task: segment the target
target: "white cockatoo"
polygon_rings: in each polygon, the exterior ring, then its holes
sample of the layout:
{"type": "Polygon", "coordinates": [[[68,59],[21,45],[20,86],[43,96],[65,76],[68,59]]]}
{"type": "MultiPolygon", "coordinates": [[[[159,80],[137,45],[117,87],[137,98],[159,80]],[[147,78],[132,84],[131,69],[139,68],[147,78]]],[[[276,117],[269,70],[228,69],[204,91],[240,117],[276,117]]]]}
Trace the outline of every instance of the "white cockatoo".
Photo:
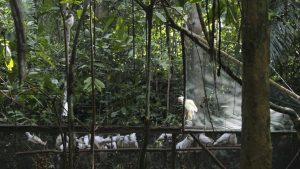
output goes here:
{"type": "Polygon", "coordinates": [[[171,142],[172,140],[172,134],[170,133],[162,133],[157,139],[157,141],[162,141],[167,140],[165,141],[171,142]]]}
{"type": "Polygon", "coordinates": [[[237,143],[237,138],[235,133],[225,133],[215,141],[213,145],[236,145],[237,143]]]}
{"type": "Polygon", "coordinates": [[[111,142],[111,139],[109,138],[104,138],[100,136],[95,136],[94,141],[94,145],[99,149],[107,149],[106,145],[104,145],[111,142]]]}
{"type": "MultiPolygon", "coordinates": [[[[185,102],[185,119],[188,120],[193,120],[195,114],[198,110],[198,109],[193,100],[189,99],[186,99],[185,102]]],[[[185,97],[181,96],[179,98],[178,96],[178,101],[182,104],[183,104],[184,98],[185,97]]]]}
{"type": "Polygon", "coordinates": [[[193,138],[191,136],[187,136],[185,139],[180,142],[176,144],[176,149],[183,149],[188,148],[192,145],[193,141],[193,138]]]}
{"type": "Polygon", "coordinates": [[[67,14],[65,22],[67,29],[69,29],[70,30],[74,24],[74,15],[72,13],[68,13],[68,16],[67,14]]]}
{"type": "Polygon", "coordinates": [[[120,140],[120,134],[115,135],[117,136],[112,136],[111,138],[112,142],[116,142],[120,140]]]}
{"type": "Polygon", "coordinates": [[[84,135],[82,138],[83,141],[85,145],[90,145],[90,136],[88,135],[84,135]]]}
{"type": "Polygon", "coordinates": [[[116,142],[112,142],[104,144],[107,145],[105,146],[109,148],[107,149],[117,149],[117,145],[116,142]]]}
{"type": "Polygon", "coordinates": [[[214,141],[212,138],[206,136],[205,133],[200,133],[199,136],[199,140],[202,144],[207,145],[213,145],[214,141]]]}
{"type": "MultiPolygon", "coordinates": [[[[60,149],[60,147],[63,143],[61,134],[59,134],[56,139],[56,141],[55,145],[57,149],[60,149]]],[[[69,137],[67,136],[65,138],[67,143],[69,141],[69,137]]]]}
{"type": "Polygon", "coordinates": [[[120,148],[124,148],[124,137],[126,136],[119,136],[119,140],[117,142],[117,147],[120,148]]]}
{"type": "Polygon", "coordinates": [[[40,144],[45,146],[47,144],[47,140],[46,142],[42,141],[39,137],[35,136],[35,135],[28,132],[25,132],[26,137],[27,135],[27,139],[30,143],[31,142],[35,144],[40,144]]]}
{"type": "Polygon", "coordinates": [[[131,133],[129,136],[129,148],[138,148],[138,144],[136,136],[136,133],[131,133]]]}
{"type": "MultiPolygon", "coordinates": [[[[65,145],[61,144],[58,148],[59,150],[63,151],[64,147],[63,146],[65,145]]],[[[67,142],[66,144],[66,148],[67,150],[69,146],[67,142]]]]}

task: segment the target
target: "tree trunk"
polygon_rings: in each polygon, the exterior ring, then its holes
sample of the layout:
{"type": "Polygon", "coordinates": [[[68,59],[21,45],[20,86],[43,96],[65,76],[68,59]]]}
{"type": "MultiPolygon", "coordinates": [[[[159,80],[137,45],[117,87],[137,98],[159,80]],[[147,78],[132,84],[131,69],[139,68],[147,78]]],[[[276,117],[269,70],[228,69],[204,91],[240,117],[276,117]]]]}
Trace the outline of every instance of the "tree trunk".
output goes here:
{"type": "MultiPolygon", "coordinates": [[[[198,108],[198,113],[197,111],[195,122],[194,122],[196,126],[204,126],[204,114],[202,109],[200,109],[200,105],[203,100],[204,94],[203,73],[200,65],[204,65],[205,60],[204,62],[205,57],[203,57],[205,53],[203,49],[193,42],[187,38],[186,43],[187,42],[192,44],[190,49],[185,49],[189,51],[187,51],[186,60],[187,68],[186,66],[187,72],[187,83],[186,81],[187,92],[186,94],[188,99],[192,99],[195,103],[198,108]]],[[[189,29],[194,33],[198,35],[202,35],[201,23],[200,25],[199,17],[197,11],[195,7],[194,6],[191,12],[189,29]]],[[[188,46],[190,45],[185,45],[188,46]]]]}
{"type": "Polygon", "coordinates": [[[272,169],[272,154],[270,132],[270,119],[269,90],[269,73],[268,69],[270,52],[269,46],[270,42],[270,34],[268,18],[268,0],[242,0],[242,16],[243,22],[242,29],[243,47],[242,45],[243,61],[244,66],[243,69],[242,111],[242,140],[241,163],[241,169],[272,169]]]}

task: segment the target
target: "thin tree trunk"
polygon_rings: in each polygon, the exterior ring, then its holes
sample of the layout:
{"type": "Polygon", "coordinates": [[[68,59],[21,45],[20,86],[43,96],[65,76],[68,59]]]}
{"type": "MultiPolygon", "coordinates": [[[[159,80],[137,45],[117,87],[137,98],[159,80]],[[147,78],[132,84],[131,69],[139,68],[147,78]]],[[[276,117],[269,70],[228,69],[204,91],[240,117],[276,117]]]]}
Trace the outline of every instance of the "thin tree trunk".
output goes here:
{"type": "Polygon", "coordinates": [[[15,0],[10,0],[10,3],[12,14],[14,21],[16,35],[17,43],[17,47],[18,73],[20,85],[25,78],[26,76],[26,57],[25,59],[26,53],[26,39],[25,35],[24,26],[22,18],[22,11],[20,3],[22,2],[15,0]]]}
{"type": "Polygon", "coordinates": [[[242,29],[243,47],[242,45],[243,61],[243,73],[242,108],[242,139],[241,162],[241,169],[272,169],[272,154],[270,132],[270,113],[269,96],[270,92],[269,71],[269,65],[270,51],[269,47],[270,43],[270,33],[268,21],[268,0],[254,0],[250,1],[246,0],[242,0],[242,16],[243,22],[242,29]]]}

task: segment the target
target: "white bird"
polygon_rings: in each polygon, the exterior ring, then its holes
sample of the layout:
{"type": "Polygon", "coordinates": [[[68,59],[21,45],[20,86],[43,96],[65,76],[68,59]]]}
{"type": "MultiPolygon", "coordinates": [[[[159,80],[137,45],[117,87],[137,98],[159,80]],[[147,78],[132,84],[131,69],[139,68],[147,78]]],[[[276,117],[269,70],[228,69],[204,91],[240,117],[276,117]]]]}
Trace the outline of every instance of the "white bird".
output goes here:
{"type": "Polygon", "coordinates": [[[26,137],[27,135],[27,139],[30,143],[31,142],[35,144],[40,144],[45,146],[47,144],[47,140],[46,142],[43,141],[38,137],[33,134],[28,133],[30,132],[25,132],[26,137]]]}
{"type": "Polygon", "coordinates": [[[199,140],[202,144],[207,145],[213,145],[214,141],[212,138],[206,136],[205,133],[200,133],[199,138],[199,140]]]}
{"type": "Polygon", "coordinates": [[[83,135],[83,141],[85,145],[89,145],[90,143],[90,139],[89,138],[90,136],[89,135],[85,135],[84,137],[83,135]]]}
{"type": "Polygon", "coordinates": [[[193,142],[193,138],[191,136],[187,136],[185,139],[180,142],[176,144],[176,149],[184,149],[190,147],[193,142]]]}
{"type": "Polygon", "coordinates": [[[95,144],[97,148],[100,149],[107,149],[106,145],[104,144],[109,143],[111,142],[110,138],[104,138],[100,136],[95,136],[94,141],[94,146],[95,144]]]}
{"type": "Polygon", "coordinates": [[[65,23],[67,28],[70,29],[71,29],[71,28],[74,24],[74,17],[72,13],[69,13],[66,18],[65,23]]]}
{"type": "Polygon", "coordinates": [[[124,136],[119,136],[119,140],[117,142],[117,147],[120,148],[124,148],[124,136]]]}
{"type": "Polygon", "coordinates": [[[81,150],[85,149],[89,149],[92,147],[89,145],[85,145],[85,144],[81,142],[77,142],[76,144],[77,148],[81,150]]]}
{"type": "MultiPolygon", "coordinates": [[[[58,148],[59,150],[63,151],[64,147],[63,146],[65,145],[61,144],[58,148]]],[[[67,142],[66,144],[66,148],[67,150],[69,146],[67,142]]]]}
{"type": "MultiPolygon", "coordinates": [[[[193,120],[195,114],[198,110],[198,109],[193,100],[189,99],[186,99],[185,102],[185,119],[188,120],[193,120]]],[[[179,96],[181,97],[178,97],[178,101],[182,104],[183,104],[184,97],[183,96],[179,96]]]]}
{"type": "Polygon", "coordinates": [[[112,136],[111,139],[113,142],[116,142],[120,140],[120,134],[115,135],[117,136],[112,136]]]}
{"type": "Polygon", "coordinates": [[[130,139],[129,135],[125,135],[123,141],[123,148],[129,148],[130,143],[130,139]]]}
{"type": "Polygon", "coordinates": [[[217,139],[213,145],[233,145],[237,144],[237,138],[235,133],[224,133],[222,136],[217,139]]]}
{"type": "Polygon", "coordinates": [[[170,142],[171,142],[172,138],[172,134],[170,133],[162,133],[157,139],[157,141],[161,141],[166,140],[170,142]]]}
{"type": "MultiPolygon", "coordinates": [[[[55,144],[57,149],[60,149],[60,147],[63,143],[61,134],[59,134],[56,139],[56,143],[55,144]]],[[[69,137],[67,136],[65,138],[67,143],[69,141],[69,137]]]]}
{"type": "Polygon", "coordinates": [[[133,133],[129,135],[129,148],[138,148],[138,144],[136,136],[136,133],[133,133]]]}
{"type": "Polygon", "coordinates": [[[106,143],[105,146],[109,149],[117,149],[117,145],[116,142],[109,142],[111,143],[106,143]]]}

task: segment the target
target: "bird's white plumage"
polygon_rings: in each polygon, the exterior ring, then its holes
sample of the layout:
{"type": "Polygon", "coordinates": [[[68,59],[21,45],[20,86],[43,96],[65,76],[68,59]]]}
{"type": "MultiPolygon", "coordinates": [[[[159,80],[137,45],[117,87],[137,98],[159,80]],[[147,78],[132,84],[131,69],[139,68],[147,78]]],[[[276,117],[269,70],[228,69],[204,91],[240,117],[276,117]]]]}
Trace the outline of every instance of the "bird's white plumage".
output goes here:
{"type": "Polygon", "coordinates": [[[124,136],[118,136],[118,139],[116,141],[117,147],[120,148],[138,148],[138,144],[136,136],[136,133],[132,133],[124,136]]]}
{"type": "Polygon", "coordinates": [[[66,18],[65,23],[66,23],[66,27],[69,29],[71,29],[71,28],[74,24],[74,17],[72,13],[69,13],[66,18]]]}
{"type": "Polygon", "coordinates": [[[129,148],[138,148],[138,144],[136,136],[136,133],[133,133],[129,135],[129,148]]]}
{"type": "Polygon", "coordinates": [[[212,145],[214,142],[215,141],[211,138],[205,135],[205,133],[200,133],[199,136],[199,141],[203,144],[208,145],[212,145]]]}
{"type": "Polygon", "coordinates": [[[84,137],[83,135],[83,141],[85,145],[89,145],[90,143],[89,135],[85,135],[84,137]]]}
{"type": "Polygon", "coordinates": [[[180,142],[176,144],[176,149],[183,149],[187,148],[191,146],[193,142],[193,138],[191,136],[187,136],[185,139],[180,142]]]}
{"type": "MultiPolygon", "coordinates": [[[[195,113],[199,110],[198,109],[193,100],[189,99],[185,99],[185,118],[188,120],[193,120],[194,118],[195,113]]],[[[178,101],[182,104],[183,104],[184,98],[185,97],[181,96],[179,98],[178,96],[178,101]]]]}
{"type": "MultiPolygon", "coordinates": [[[[63,144],[61,144],[58,149],[62,151],[63,151],[64,147],[63,144]]],[[[66,143],[66,149],[68,149],[69,145],[68,147],[68,143],[66,143]]]]}
{"type": "Polygon", "coordinates": [[[28,132],[25,132],[26,137],[27,135],[27,140],[32,143],[36,144],[40,144],[45,146],[47,143],[47,142],[42,141],[39,137],[35,136],[35,135],[28,132]]]}
{"type": "Polygon", "coordinates": [[[172,139],[172,134],[170,133],[162,133],[157,139],[157,141],[161,141],[166,140],[171,141],[172,139]]]}
{"type": "Polygon", "coordinates": [[[233,145],[237,144],[237,138],[235,133],[224,133],[222,136],[217,139],[213,145],[233,145]]]}
{"type": "MultiPolygon", "coordinates": [[[[61,149],[59,148],[63,143],[61,134],[59,134],[56,139],[56,141],[55,145],[57,149],[61,149]]],[[[66,137],[66,142],[70,141],[69,140],[69,138],[67,135],[66,137]]]]}

